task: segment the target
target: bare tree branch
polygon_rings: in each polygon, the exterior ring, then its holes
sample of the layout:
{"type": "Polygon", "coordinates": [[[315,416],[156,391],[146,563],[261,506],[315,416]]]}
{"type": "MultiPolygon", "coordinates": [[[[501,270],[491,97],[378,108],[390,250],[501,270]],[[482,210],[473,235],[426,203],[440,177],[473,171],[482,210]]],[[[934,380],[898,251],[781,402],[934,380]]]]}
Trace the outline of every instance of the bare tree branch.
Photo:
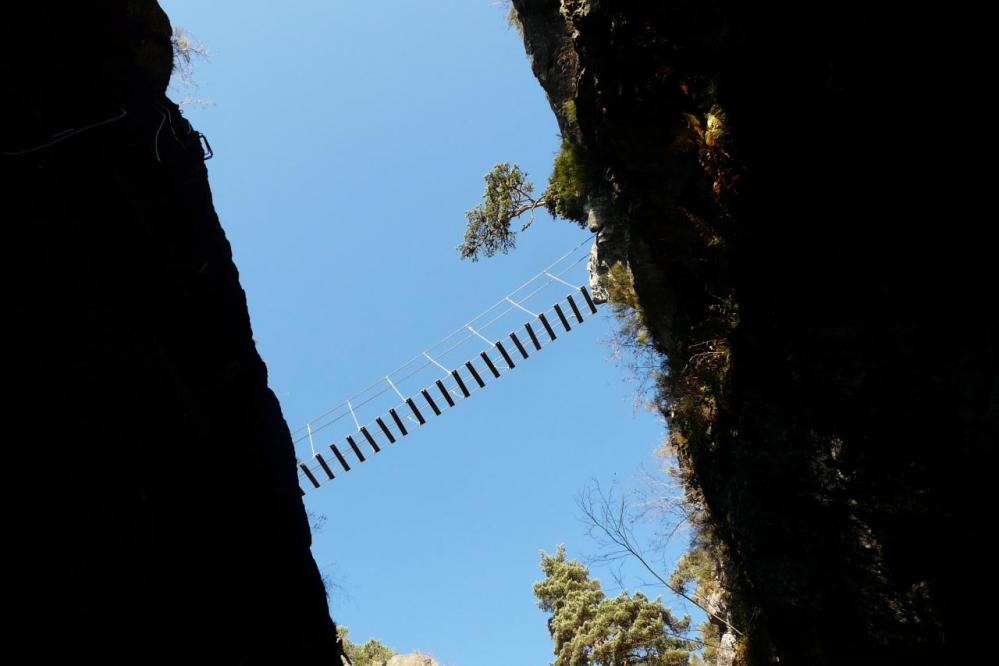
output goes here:
{"type": "Polygon", "coordinates": [[[744,634],[727,620],[712,612],[700,602],[671,584],[650,565],[637,544],[627,511],[627,503],[623,496],[615,503],[613,490],[605,495],[597,482],[593,480],[579,496],[577,503],[589,527],[588,533],[603,547],[612,549],[604,554],[606,561],[616,561],[629,556],[638,561],[660,584],[697,607],[710,617],[725,626],[739,636],[744,634]]]}

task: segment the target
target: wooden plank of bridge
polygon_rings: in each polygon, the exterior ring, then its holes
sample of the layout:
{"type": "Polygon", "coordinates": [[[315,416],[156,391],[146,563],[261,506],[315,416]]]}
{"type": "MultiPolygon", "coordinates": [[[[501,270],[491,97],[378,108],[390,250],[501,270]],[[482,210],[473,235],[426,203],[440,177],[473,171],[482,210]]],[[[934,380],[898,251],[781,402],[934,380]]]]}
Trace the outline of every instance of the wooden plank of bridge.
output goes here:
{"type": "Polygon", "coordinates": [[[483,360],[492,374],[493,374],[495,378],[499,378],[500,374],[498,370],[491,359],[485,351],[481,351],[480,355],[483,360]]]}
{"type": "Polygon", "coordinates": [[[525,328],[528,333],[531,340],[533,344],[537,351],[540,351],[542,348],[539,339],[535,333],[533,328],[529,322],[525,324],[525,328]]]}
{"type": "Polygon", "coordinates": [[[508,354],[503,345],[501,341],[496,341],[495,345],[498,350],[510,369],[512,369],[516,367],[510,355],[508,354]]]}
{"type": "Polygon", "coordinates": [[[381,452],[377,443],[373,437],[369,432],[365,426],[360,427],[360,431],[368,442],[371,447],[375,453],[381,452]]]}
{"type": "Polygon", "coordinates": [[[348,443],[361,463],[365,461],[365,457],[351,435],[347,435],[345,439],[348,443]]]}
{"type": "Polygon", "coordinates": [[[397,441],[394,435],[385,423],[381,417],[377,417],[376,422],[389,441],[389,442],[394,444],[397,441]]]}
{"type": "Polygon", "coordinates": [[[444,398],[450,407],[454,407],[455,403],[449,392],[446,388],[441,380],[436,380],[436,385],[444,398]]]}
{"type": "Polygon", "coordinates": [[[595,314],[597,311],[596,305],[594,303],[588,291],[584,285],[579,288],[591,312],[595,314]]]}
{"type": "Polygon", "coordinates": [[[466,367],[476,381],[480,388],[484,388],[485,384],[481,377],[475,368],[472,364],[470,360],[464,363],[466,367]]]}
{"type": "Polygon", "coordinates": [[[403,436],[407,436],[408,432],[404,424],[394,408],[389,410],[390,415],[403,436]]]}
{"type": "Polygon", "coordinates": [[[574,315],[579,323],[583,323],[584,319],[571,294],[567,295],[567,300],[572,310],[574,315]]]}
{"type": "Polygon", "coordinates": [[[418,409],[414,401],[410,398],[406,398],[406,402],[422,427],[426,423],[425,419],[421,413],[418,409]]]}
{"type": "Polygon", "coordinates": [[[421,393],[425,400],[430,406],[433,411],[434,411],[435,415],[440,416],[442,412],[430,395],[426,389],[421,389],[421,393]]]}
{"type": "Polygon", "coordinates": [[[314,456],[319,463],[323,470],[331,480],[335,478],[334,474],[325,460],[320,453],[316,453],[314,456]]]}
{"type": "Polygon", "coordinates": [[[554,304],[554,309],[562,324],[566,331],[571,331],[571,328],[567,318],[558,303],[554,304]]]}
{"type": "Polygon", "coordinates": [[[299,466],[305,475],[315,488],[321,487],[319,482],[309,469],[305,463],[300,463],[299,466]]]}
{"type": "Polygon", "coordinates": [[[345,458],[335,444],[330,447],[338,461],[344,469],[344,471],[350,471],[350,467],[345,458]]]}
{"type": "Polygon", "coordinates": [[[557,339],[555,333],[553,329],[549,323],[544,313],[538,314],[538,316],[550,338],[553,341],[557,339]]]}
{"type": "Polygon", "coordinates": [[[510,337],[513,342],[521,355],[525,359],[529,358],[528,354],[524,346],[521,342],[517,336],[515,332],[511,332],[510,337]]]}
{"type": "Polygon", "coordinates": [[[470,393],[467,388],[463,380],[457,370],[453,370],[451,373],[457,383],[465,398],[470,397],[470,393]]]}

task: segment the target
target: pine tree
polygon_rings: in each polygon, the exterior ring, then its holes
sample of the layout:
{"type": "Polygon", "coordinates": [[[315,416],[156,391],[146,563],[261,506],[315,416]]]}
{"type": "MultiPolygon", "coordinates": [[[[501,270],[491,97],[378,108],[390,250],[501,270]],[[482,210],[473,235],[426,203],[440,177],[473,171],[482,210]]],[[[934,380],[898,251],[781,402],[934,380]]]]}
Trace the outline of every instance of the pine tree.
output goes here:
{"type": "Polygon", "coordinates": [[[482,255],[490,257],[498,253],[506,253],[515,247],[517,231],[511,226],[514,220],[527,214],[528,218],[520,227],[521,232],[533,225],[535,212],[542,207],[554,217],[575,221],[583,227],[587,218],[587,183],[591,179],[589,162],[583,148],[565,139],[556,155],[547,188],[539,195],[535,195],[533,183],[527,178],[528,174],[517,165],[504,162],[495,165],[484,177],[486,185],[481,203],[466,212],[467,225],[463,241],[458,247],[461,258],[476,261],[482,255]]]}
{"type": "Polygon", "coordinates": [[[678,666],[689,664],[691,642],[680,635],[689,628],[690,618],[677,619],[662,603],[660,599],[651,600],[641,593],[630,595],[626,592],[612,598],[606,597],[598,580],[590,579],[588,568],[579,562],[566,559],[565,548],[560,545],[553,556],[542,552],[541,566],[546,578],[534,585],[534,593],[542,610],[552,614],[547,623],[553,640],[555,659],[551,666],[678,666]]]}
{"type": "Polygon", "coordinates": [[[396,652],[373,638],[362,644],[357,644],[351,641],[346,627],[338,625],[337,632],[345,654],[352,666],[380,666],[396,654],[396,652]]]}

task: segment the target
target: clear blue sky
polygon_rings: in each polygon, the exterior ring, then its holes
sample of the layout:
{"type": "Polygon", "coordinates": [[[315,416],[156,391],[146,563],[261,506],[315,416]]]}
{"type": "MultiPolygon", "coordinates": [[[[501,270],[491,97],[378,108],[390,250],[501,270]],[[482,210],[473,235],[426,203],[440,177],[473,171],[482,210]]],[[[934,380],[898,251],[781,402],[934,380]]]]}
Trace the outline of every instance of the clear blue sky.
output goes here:
{"type": "MultiPolygon", "coordinates": [[[[488,0],[461,2],[205,2],[162,0],[169,17],[205,43],[211,60],[195,64],[199,89],[187,92],[214,102],[184,112],[210,140],[216,155],[208,164],[216,204],[247,293],[257,345],[269,368],[271,384],[293,429],[375,380],[495,301],[588,235],[573,224],[540,218],[512,254],[473,264],[459,261],[455,247],[462,237],[465,211],[481,197],[483,174],[498,161],[518,161],[542,187],[559,141],[556,123],[515,31],[506,26],[504,8],[488,0]]],[[[624,370],[609,360],[612,322],[602,313],[467,403],[361,467],[306,497],[306,508],[329,519],[315,538],[314,555],[324,573],[342,588],[331,592],[332,615],[358,642],[374,636],[400,651],[424,650],[448,665],[541,664],[551,661],[551,642],[530,588],[540,576],[538,551],[564,542],[573,558],[597,551],[580,520],[574,499],[590,478],[633,485],[642,469],[655,469],[653,451],[665,433],[659,419],[633,408],[633,389],[624,370]]],[[[598,567],[593,570],[611,588],[610,575],[598,567]]],[[[343,420],[331,438],[350,431],[343,420]]]]}

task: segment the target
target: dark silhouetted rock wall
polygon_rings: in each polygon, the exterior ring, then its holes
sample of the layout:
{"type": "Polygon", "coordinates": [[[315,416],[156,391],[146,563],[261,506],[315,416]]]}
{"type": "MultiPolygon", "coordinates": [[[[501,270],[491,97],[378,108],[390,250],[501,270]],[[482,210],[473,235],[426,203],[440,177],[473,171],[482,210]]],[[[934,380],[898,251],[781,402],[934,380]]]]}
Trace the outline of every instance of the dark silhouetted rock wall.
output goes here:
{"type": "Polygon", "coordinates": [[[154,1],[91,3],[4,2],[0,24],[5,118],[1,132],[5,369],[8,397],[4,399],[5,503],[5,653],[25,652],[16,663],[83,663],[340,664],[323,587],[310,551],[310,530],[298,489],[289,433],[253,342],[245,299],[227,241],[214,211],[199,137],[164,94],[172,64],[169,20],[154,1]],[[60,131],[91,127],[68,137],[60,131]]]}
{"type": "Polygon", "coordinates": [[[999,352],[994,245],[985,240],[988,187],[975,164],[993,162],[993,140],[976,120],[983,105],[987,35],[970,6],[856,2],[752,3],[705,0],[685,1],[514,0],[537,75],[567,136],[585,147],[601,177],[590,192],[613,202],[607,224],[627,227],[636,290],[659,349],[667,355],[663,406],[688,479],[710,512],[712,532],[729,558],[737,621],[752,635],[751,661],[799,664],[896,663],[961,663],[987,633],[987,618],[972,609],[994,595],[994,563],[988,543],[999,431],[999,352]],[[723,362],[695,355],[712,349],[723,362]]]}

